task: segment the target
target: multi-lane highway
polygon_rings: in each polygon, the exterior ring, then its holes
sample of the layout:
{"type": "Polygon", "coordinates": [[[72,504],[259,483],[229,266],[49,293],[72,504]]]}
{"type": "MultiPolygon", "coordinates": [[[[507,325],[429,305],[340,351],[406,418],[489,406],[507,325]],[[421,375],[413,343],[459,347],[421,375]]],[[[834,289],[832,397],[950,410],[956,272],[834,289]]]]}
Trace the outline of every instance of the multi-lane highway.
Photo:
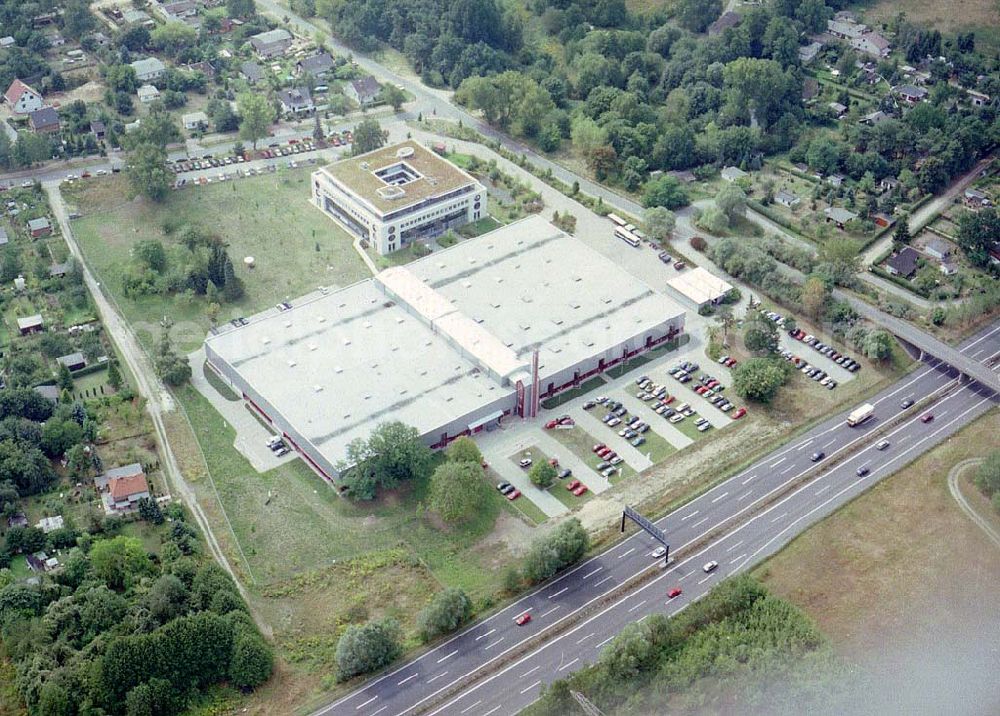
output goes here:
{"type": "MultiPolygon", "coordinates": [[[[976,383],[958,384],[956,370],[931,357],[915,371],[870,399],[875,408],[874,418],[854,428],[846,427],[845,412],[832,417],[657,522],[671,540],[674,551],[698,549],[666,567],[649,556],[656,544],[641,532],[578,566],[410,662],[375,679],[358,690],[316,712],[315,716],[401,714],[417,710],[446,714],[513,714],[537,698],[541,687],[596,659],[602,647],[628,624],[652,613],[675,614],[722,579],[771,555],[801,531],[993,407],[996,393],[976,383]],[[647,569],[655,573],[648,582],[607,606],[597,608],[602,599],[647,569]],[[818,466],[811,459],[814,452],[823,452],[834,467],[807,481],[802,477],[818,466]],[[566,629],[542,644],[529,647],[526,642],[565,619],[566,629]],[[918,410],[920,400],[951,384],[955,387],[929,408],[918,410]],[[890,446],[878,450],[869,435],[883,429],[890,446]],[[528,610],[533,618],[526,626],[517,626],[513,619],[528,610]],[[706,575],[701,566],[710,560],[719,562],[718,570],[706,575]],[[682,595],[670,601],[665,595],[674,585],[683,588],[682,595]],[[906,398],[919,402],[917,407],[904,412],[899,404],[906,398]],[[935,416],[928,424],[920,419],[928,412],[935,416]]],[[[1000,352],[1000,322],[980,332],[959,346],[963,354],[981,363],[1000,352]]]]}

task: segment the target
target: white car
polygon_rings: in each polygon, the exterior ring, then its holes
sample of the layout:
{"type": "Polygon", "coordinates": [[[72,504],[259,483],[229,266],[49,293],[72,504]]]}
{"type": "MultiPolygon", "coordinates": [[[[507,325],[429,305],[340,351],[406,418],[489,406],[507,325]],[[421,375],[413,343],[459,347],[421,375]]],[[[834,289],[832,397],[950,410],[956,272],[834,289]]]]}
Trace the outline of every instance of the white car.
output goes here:
{"type": "Polygon", "coordinates": [[[713,560],[714,561],[710,561],[703,566],[703,572],[709,573],[715,570],[718,566],[718,562],[713,560]]]}
{"type": "Polygon", "coordinates": [[[661,546],[656,549],[650,553],[650,557],[654,558],[658,558],[663,557],[666,553],[666,548],[661,546]]]}
{"type": "Polygon", "coordinates": [[[532,465],[532,458],[524,458],[519,461],[519,465],[522,469],[526,469],[532,465]]]}

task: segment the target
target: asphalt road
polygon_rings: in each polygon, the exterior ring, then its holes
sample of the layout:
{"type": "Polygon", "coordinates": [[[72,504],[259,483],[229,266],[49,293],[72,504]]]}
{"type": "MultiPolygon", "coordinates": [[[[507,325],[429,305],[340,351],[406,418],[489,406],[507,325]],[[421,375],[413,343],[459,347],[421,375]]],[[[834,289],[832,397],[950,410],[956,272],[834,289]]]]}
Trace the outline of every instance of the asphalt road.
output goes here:
{"type": "MultiPolygon", "coordinates": [[[[846,412],[833,416],[738,474],[657,521],[676,550],[696,544],[725,524],[728,531],[693,555],[666,568],[649,556],[656,545],[645,533],[637,533],[429,651],[316,712],[313,716],[399,714],[430,705],[460,686],[458,695],[436,706],[428,713],[489,715],[515,713],[538,698],[540,687],[596,660],[601,648],[628,624],[652,613],[675,614],[723,579],[773,554],[794,536],[994,406],[996,393],[975,383],[962,384],[925,411],[913,412],[887,432],[888,449],[854,445],[901,414],[900,402],[907,397],[917,401],[956,381],[959,372],[931,357],[920,368],[870,399],[876,408],[875,417],[858,427],[846,427],[846,412]],[[496,660],[514,658],[527,639],[575,614],[645,570],[663,571],[658,577],[487,677],[482,676],[496,660]],[[843,459],[836,466],[769,504],[814,467],[812,452],[843,459]],[[526,611],[532,614],[531,623],[518,627],[513,619],[526,611]],[[700,567],[711,559],[720,565],[709,575],[700,567]],[[684,594],[667,601],[666,592],[679,585],[684,594]],[[926,411],[935,415],[932,423],[920,421],[926,411]],[[855,471],[865,465],[871,472],[859,477],[855,471]]],[[[960,344],[960,351],[980,362],[1000,353],[1000,322],[960,344]]]]}

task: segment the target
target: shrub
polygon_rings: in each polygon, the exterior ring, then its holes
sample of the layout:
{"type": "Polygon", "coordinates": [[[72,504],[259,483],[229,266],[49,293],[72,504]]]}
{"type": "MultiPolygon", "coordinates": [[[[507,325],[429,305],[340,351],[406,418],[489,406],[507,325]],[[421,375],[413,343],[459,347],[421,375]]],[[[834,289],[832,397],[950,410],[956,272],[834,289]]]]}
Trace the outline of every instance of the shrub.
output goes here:
{"type": "Polygon", "coordinates": [[[703,237],[695,235],[690,238],[689,242],[692,248],[700,252],[704,252],[707,247],[707,241],[703,237]]]}
{"type": "Polygon", "coordinates": [[[430,641],[436,637],[453,631],[459,627],[468,620],[472,612],[472,606],[471,601],[464,591],[458,588],[448,588],[438,593],[427,606],[420,613],[417,618],[417,626],[421,639],[425,642],[430,641]]]}

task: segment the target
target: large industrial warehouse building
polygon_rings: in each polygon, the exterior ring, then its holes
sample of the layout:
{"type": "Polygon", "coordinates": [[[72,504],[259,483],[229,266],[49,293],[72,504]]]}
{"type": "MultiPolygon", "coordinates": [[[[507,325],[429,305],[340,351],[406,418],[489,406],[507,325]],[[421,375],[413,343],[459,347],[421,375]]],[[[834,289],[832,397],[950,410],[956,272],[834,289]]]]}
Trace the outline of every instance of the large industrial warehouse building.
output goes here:
{"type": "Polygon", "coordinates": [[[324,476],[334,479],[352,438],[367,437],[380,422],[398,420],[416,427],[429,445],[441,446],[458,436],[491,427],[508,415],[535,416],[539,400],[568,388],[631,357],[678,337],[684,329],[684,311],[680,306],[539,217],[531,217],[342,289],[302,297],[288,310],[271,309],[252,318],[246,326],[219,328],[205,343],[208,362],[324,476]]]}
{"type": "Polygon", "coordinates": [[[438,237],[449,229],[473,222],[487,215],[487,196],[485,187],[475,178],[412,140],[382,148],[358,156],[344,159],[317,170],[312,176],[312,202],[352,234],[370,242],[379,254],[384,255],[404,248],[416,240],[438,237]]]}

